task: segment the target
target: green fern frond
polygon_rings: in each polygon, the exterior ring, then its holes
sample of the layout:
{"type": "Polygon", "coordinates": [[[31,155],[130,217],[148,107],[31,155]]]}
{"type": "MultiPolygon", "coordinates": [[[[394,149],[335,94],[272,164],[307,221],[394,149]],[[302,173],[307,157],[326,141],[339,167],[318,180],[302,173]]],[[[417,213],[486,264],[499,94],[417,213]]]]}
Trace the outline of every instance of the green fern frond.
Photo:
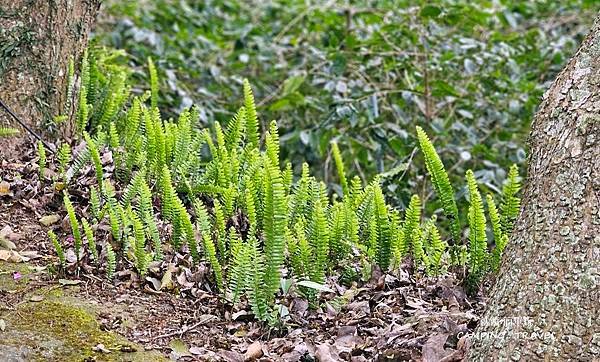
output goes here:
{"type": "Polygon", "coordinates": [[[422,128],[417,125],[417,137],[424,157],[427,170],[430,175],[433,186],[440,200],[446,217],[450,221],[451,235],[456,244],[460,241],[460,224],[457,205],[455,199],[455,194],[442,161],[441,160],[429,138],[422,128]]]}
{"type": "Polygon", "coordinates": [[[265,264],[263,255],[259,251],[256,239],[251,236],[246,246],[248,255],[247,260],[251,262],[243,268],[248,271],[247,278],[247,284],[246,289],[248,300],[255,318],[264,322],[267,319],[269,311],[269,306],[267,302],[267,298],[271,299],[270,294],[266,294],[265,285],[265,264]]]}
{"type": "Polygon", "coordinates": [[[274,294],[278,291],[280,285],[281,273],[284,263],[285,235],[287,223],[287,211],[286,198],[284,192],[284,188],[280,172],[278,168],[265,158],[264,162],[266,181],[265,189],[266,197],[265,202],[264,223],[265,245],[265,261],[267,262],[264,276],[266,296],[270,300],[274,294]]]}
{"type": "Polygon", "coordinates": [[[343,161],[337,142],[332,142],[332,152],[339,179],[340,179],[340,184],[342,188],[343,194],[345,196],[349,195],[349,189],[345,173],[343,161]]]}
{"type": "Polygon", "coordinates": [[[486,270],[487,254],[486,219],[484,212],[482,199],[480,194],[474,174],[471,170],[467,170],[466,174],[466,178],[469,194],[470,203],[468,212],[469,230],[469,272],[474,280],[478,280],[486,270]]]}
{"type": "Polygon", "coordinates": [[[375,222],[377,226],[377,234],[376,257],[377,264],[385,271],[389,268],[391,256],[391,231],[387,207],[382,190],[379,184],[377,182],[374,186],[374,206],[375,222]]]}
{"type": "Polygon", "coordinates": [[[218,200],[214,200],[214,210],[213,208],[215,219],[215,233],[216,243],[219,250],[220,258],[221,262],[225,262],[228,258],[228,248],[226,244],[225,231],[226,226],[225,223],[225,219],[223,209],[220,202],[218,200]]]}
{"type": "Polygon", "coordinates": [[[66,191],[65,191],[63,195],[63,200],[65,208],[67,211],[74,240],[74,247],[77,260],[77,263],[79,263],[81,246],[82,246],[82,239],[78,221],[75,212],[75,210],[72,204],[66,191]]]}
{"type": "Polygon", "coordinates": [[[313,249],[315,254],[314,263],[311,267],[312,271],[309,271],[310,279],[318,283],[324,283],[328,267],[329,255],[329,233],[325,210],[319,199],[318,198],[313,207],[311,226],[312,231],[310,236],[313,249]]]}
{"type": "Polygon", "coordinates": [[[46,152],[45,148],[42,142],[38,140],[37,144],[38,156],[38,164],[40,180],[44,178],[44,169],[45,169],[47,165],[46,152]]]}
{"type": "MultiPolygon", "coordinates": [[[[420,229],[421,207],[421,203],[420,199],[418,195],[413,195],[410,200],[409,205],[405,212],[404,229],[403,235],[404,233],[405,244],[416,259],[415,250],[415,244],[419,242],[421,235],[420,229]]],[[[417,249],[417,255],[419,252],[417,249]]]]}
{"type": "Polygon", "coordinates": [[[428,237],[426,246],[427,256],[427,272],[429,275],[436,276],[440,275],[443,271],[443,256],[448,247],[447,243],[442,240],[438,229],[435,224],[434,219],[431,219],[426,226],[426,233],[428,237]]]}
{"type": "Polygon", "coordinates": [[[246,132],[247,138],[249,145],[253,148],[258,148],[259,144],[259,125],[255,103],[254,97],[249,81],[246,79],[244,79],[243,84],[243,91],[246,114],[246,132]]]}
{"type": "Polygon", "coordinates": [[[103,168],[98,147],[94,141],[87,132],[84,131],[84,138],[87,145],[88,150],[93,163],[96,175],[97,181],[99,186],[102,187],[103,183],[103,168]]]}
{"type": "Polygon", "coordinates": [[[508,244],[509,238],[507,234],[503,234],[501,238],[497,242],[496,240],[495,246],[492,252],[491,259],[491,263],[490,261],[492,271],[497,272],[500,268],[503,252],[507,244],[508,244]]]}
{"type": "Polygon", "coordinates": [[[240,145],[243,136],[246,129],[246,107],[240,107],[232,119],[228,122],[227,126],[226,143],[228,149],[231,150],[236,148],[240,145]]]}
{"type": "Polygon", "coordinates": [[[12,137],[20,133],[19,129],[13,128],[0,126],[0,138],[5,137],[12,137]]]}
{"type": "Polygon", "coordinates": [[[96,186],[92,186],[90,187],[89,196],[89,202],[93,218],[100,219],[100,214],[101,206],[100,197],[98,192],[96,186]]]}
{"type": "Polygon", "coordinates": [[[105,247],[106,249],[107,263],[107,267],[106,271],[107,279],[112,280],[116,269],[116,256],[111,244],[107,242],[105,247]]]}
{"type": "Polygon", "coordinates": [[[157,70],[151,57],[148,57],[147,59],[149,75],[150,80],[151,100],[151,108],[153,109],[157,107],[158,101],[158,94],[159,90],[158,77],[157,70]]]}
{"type": "Polygon", "coordinates": [[[502,201],[500,205],[500,210],[502,230],[505,234],[510,235],[512,231],[514,222],[518,215],[520,208],[520,198],[516,196],[521,188],[518,171],[518,166],[515,164],[510,167],[507,179],[504,185],[502,193],[502,201]]]}
{"type": "Polygon", "coordinates": [[[271,124],[270,131],[265,133],[265,143],[266,153],[269,159],[273,166],[279,168],[279,138],[277,132],[277,126],[274,120],[271,124]]]}
{"type": "Polygon", "coordinates": [[[70,146],[66,143],[62,143],[58,150],[57,156],[59,163],[59,172],[64,181],[66,179],[66,175],[65,175],[69,162],[70,164],[71,158],[71,150],[70,146]]]}
{"type": "Polygon", "coordinates": [[[222,267],[218,259],[216,249],[213,241],[211,238],[211,229],[212,229],[207,210],[203,202],[197,199],[194,203],[194,208],[198,227],[202,241],[205,254],[215,275],[215,280],[220,291],[224,291],[222,267]]]}
{"type": "Polygon", "coordinates": [[[143,224],[139,217],[135,213],[132,215],[132,220],[134,232],[135,248],[134,246],[135,264],[136,268],[141,276],[143,276],[147,273],[149,261],[150,259],[146,252],[146,243],[145,232],[143,224]]]}
{"type": "Polygon", "coordinates": [[[99,259],[98,258],[98,253],[94,235],[91,227],[88,222],[84,217],[81,221],[82,221],[82,226],[87,240],[88,246],[89,251],[90,251],[95,262],[97,263],[99,259]]]}
{"type": "Polygon", "coordinates": [[[57,237],[53,231],[49,229],[48,234],[48,235],[53,245],[59,259],[60,266],[63,267],[65,266],[65,257],[63,249],[57,237]]]}

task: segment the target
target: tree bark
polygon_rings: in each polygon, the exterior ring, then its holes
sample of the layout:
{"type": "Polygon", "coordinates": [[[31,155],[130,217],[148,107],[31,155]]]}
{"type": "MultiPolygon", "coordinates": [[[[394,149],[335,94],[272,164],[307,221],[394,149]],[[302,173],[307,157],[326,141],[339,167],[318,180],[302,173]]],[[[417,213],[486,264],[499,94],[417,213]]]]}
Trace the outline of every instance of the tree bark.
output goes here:
{"type": "MultiPolygon", "coordinates": [[[[71,58],[77,63],[88,41],[88,34],[94,24],[101,0],[0,0],[0,99],[12,109],[24,121],[33,128],[39,130],[47,130],[54,116],[61,114],[68,114],[69,110],[62,109],[66,101],[67,73],[68,65],[71,58]]],[[[19,151],[19,145],[27,141],[28,135],[22,130],[20,139],[0,139],[0,159],[10,156],[19,151]]],[[[0,124],[17,128],[17,124],[4,111],[0,109],[0,124]]]]}
{"type": "Polygon", "coordinates": [[[486,311],[472,338],[468,359],[475,361],[491,361],[502,360],[591,361],[600,357],[600,318],[598,314],[600,293],[600,41],[600,15],[580,48],[546,93],[533,122],[529,141],[530,149],[528,177],[525,186],[521,212],[504,257],[500,275],[491,295],[486,311]]]}

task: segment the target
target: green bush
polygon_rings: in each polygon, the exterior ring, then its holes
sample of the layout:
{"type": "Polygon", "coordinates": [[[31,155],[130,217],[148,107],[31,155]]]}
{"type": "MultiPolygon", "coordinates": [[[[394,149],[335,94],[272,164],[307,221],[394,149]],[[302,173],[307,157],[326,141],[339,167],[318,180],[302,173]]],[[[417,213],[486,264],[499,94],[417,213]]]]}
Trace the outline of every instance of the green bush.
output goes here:
{"type": "Polygon", "coordinates": [[[194,104],[198,105],[198,116],[205,127],[215,120],[226,122],[236,110],[229,106],[242,96],[242,80],[247,77],[255,88],[257,106],[263,121],[278,120],[283,144],[281,155],[299,169],[304,161],[329,184],[334,162],[329,162],[330,140],[336,139],[346,161],[348,178],[358,174],[365,183],[381,172],[384,192],[393,204],[406,206],[413,190],[423,187],[424,162],[413,156],[416,145],[414,126],[421,125],[431,135],[444,159],[454,165],[451,179],[456,184],[467,169],[476,170],[485,192],[500,186],[505,176],[504,170],[514,163],[523,165],[525,152],[524,142],[534,110],[544,89],[560,70],[588,29],[599,8],[598,2],[587,0],[492,1],[440,0],[421,2],[403,0],[315,1],[292,0],[262,1],[217,0],[205,1],[157,0],[141,6],[134,2],[107,1],[106,15],[96,36],[99,42],[124,50],[130,55],[137,87],[146,88],[147,78],[141,70],[150,56],[157,62],[161,79],[159,83],[162,95],[158,102],[168,118],[194,104]]]}

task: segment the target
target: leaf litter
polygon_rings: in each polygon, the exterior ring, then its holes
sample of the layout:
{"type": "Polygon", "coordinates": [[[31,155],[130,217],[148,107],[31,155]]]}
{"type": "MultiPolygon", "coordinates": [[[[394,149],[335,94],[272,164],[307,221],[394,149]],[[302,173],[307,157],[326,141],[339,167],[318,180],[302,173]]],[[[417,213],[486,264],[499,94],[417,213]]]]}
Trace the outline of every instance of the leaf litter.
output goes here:
{"type": "MultiPolygon", "coordinates": [[[[79,271],[67,268],[67,275],[51,276],[45,271],[37,286],[57,284],[61,286],[78,288],[78,297],[101,305],[106,312],[100,314],[99,321],[103,329],[117,332],[149,349],[159,349],[173,360],[224,361],[388,361],[392,360],[459,361],[464,358],[468,337],[476,326],[484,306],[482,297],[468,297],[456,279],[449,275],[442,278],[412,277],[405,268],[392,275],[373,270],[369,281],[343,286],[332,276],[325,285],[302,285],[320,292],[318,301],[310,303],[296,294],[294,287],[278,300],[283,319],[279,325],[272,328],[256,322],[248,308],[235,309],[215,293],[207,263],[193,267],[189,255],[175,252],[167,248],[164,261],[151,263],[148,275],[142,279],[130,270],[118,271],[113,284],[99,277],[98,269],[89,259],[84,261],[79,271]]],[[[46,265],[57,260],[46,235],[48,228],[69,236],[68,223],[60,222],[63,214],[60,191],[48,180],[41,181],[33,161],[35,157],[30,150],[21,160],[2,160],[0,171],[2,186],[0,212],[0,260],[8,260],[7,253],[15,253],[34,265],[46,265]]],[[[77,197],[85,197],[88,184],[94,184],[93,171],[89,167],[72,182],[70,192],[77,197]]],[[[67,245],[66,256],[71,263],[77,260],[72,245],[67,245]]],[[[110,233],[109,226],[101,224],[98,229],[106,234],[110,233]]],[[[104,346],[97,345],[99,351],[105,351],[104,346]]],[[[29,297],[42,301],[43,296],[29,297]]]]}

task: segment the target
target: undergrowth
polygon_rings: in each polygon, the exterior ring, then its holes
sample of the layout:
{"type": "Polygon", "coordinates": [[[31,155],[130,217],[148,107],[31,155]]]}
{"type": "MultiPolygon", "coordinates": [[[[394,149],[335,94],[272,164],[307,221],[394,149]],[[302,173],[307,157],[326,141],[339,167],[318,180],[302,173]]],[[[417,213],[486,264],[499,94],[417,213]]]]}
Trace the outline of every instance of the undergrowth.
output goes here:
{"type": "MultiPolygon", "coordinates": [[[[66,185],[64,200],[72,231],[77,267],[91,259],[97,271],[112,279],[118,269],[132,269],[145,276],[152,262],[172,258],[173,253],[187,254],[192,265],[209,265],[212,275],[212,288],[230,303],[248,302],[257,320],[276,321],[278,309],[274,307],[284,285],[295,282],[297,292],[313,302],[331,276],[338,275],[350,282],[366,272],[355,268],[376,266],[393,274],[405,260],[411,260],[418,275],[440,276],[454,267],[467,267],[468,283],[475,286],[500,265],[501,256],[519,209],[517,168],[511,168],[504,190],[500,195],[486,195],[487,213],[473,172],[469,170],[465,175],[469,198],[469,210],[462,214],[456,203],[457,197],[443,163],[425,132],[418,126],[416,132],[432,184],[441,206],[441,215],[423,215],[421,197],[413,195],[406,210],[396,210],[388,205],[378,177],[365,186],[357,176],[348,181],[340,150],[334,142],[331,146],[342,194],[331,193],[326,184],[311,175],[308,165],[304,164],[300,175],[294,175],[292,165],[281,161],[279,133],[275,120],[262,132],[251,87],[244,79],[242,105],[227,124],[214,123],[208,128],[198,128],[198,109],[185,109],[176,120],[163,118],[158,107],[157,73],[152,60],[148,60],[151,83],[149,92],[134,96],[129,85],[127,70],[111,63],[111,57],[90,51],[85,54],[81,67],[79,99],[75,121],[83,147],[74,156],[66,142],[58,149],[59,177],[66,185]],[[84,199],[74,203],[67,190],[89,164],[94,170],[94,181],[84,199]]],[[[50,235],[62,266],[67,267],[63,247],[52,231],[50,235]]],[[[40,170],[45,159],[43,145],[40,151],[40,170]]]]}

